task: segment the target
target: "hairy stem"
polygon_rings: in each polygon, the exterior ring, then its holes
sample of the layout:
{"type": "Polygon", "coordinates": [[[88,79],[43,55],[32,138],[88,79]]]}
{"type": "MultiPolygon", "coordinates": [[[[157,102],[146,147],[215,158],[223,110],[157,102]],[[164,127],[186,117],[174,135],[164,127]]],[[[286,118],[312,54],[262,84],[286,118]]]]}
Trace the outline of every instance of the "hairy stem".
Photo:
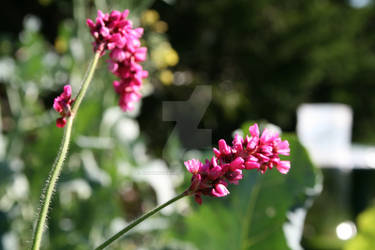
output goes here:
{"type": "Polygon", "coordinates": [[[114,235],[99,246],[94,250],[100,250],[105,248],[137,225],[148,218],[149,217],[153,215],[165,207],[184,197],[188,195],[188,191],[187,193],[186,191],[182,193],[173,198],[157,207],[153,209],[147,213],[138,218],[132,222],[123,229],[114,235]]]}
{"type": "Polygon", "coordinates": [[[45,187],[41,196],[41,207],[39,212],[37,221],[33,236],[32,245],[32,250],[39,250],[44,229],[46,226],[46,222],[51,200],[55,189],[56,184],[62,169],[63,163],[66,157],[68,150],[72,129],[74,119],[80,105],[89,85],[91,81],[99,59],[100,57],[100,51],[95,53],[94,58],[90,64],[83,80],[78,94],[72,108],[72,114],[67,120],[64,133],[61,144],[60,148],[45,185],[45,187]]]}

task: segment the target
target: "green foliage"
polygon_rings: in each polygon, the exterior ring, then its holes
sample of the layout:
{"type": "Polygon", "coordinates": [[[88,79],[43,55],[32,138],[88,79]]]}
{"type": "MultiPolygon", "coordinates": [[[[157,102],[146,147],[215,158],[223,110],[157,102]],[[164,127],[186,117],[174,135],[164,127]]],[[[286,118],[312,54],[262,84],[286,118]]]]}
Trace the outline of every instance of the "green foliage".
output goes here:
{"type": "Polygon", "coordinates": [[[358,216],[357,220],[358,230],[358,234],[352,239],[348,241],[344,248],[346,250],[371,250],[374,248],[375,244],[375,207],[373,206],[367,209],[358,216]]]}
{"type": "Polygon", "coordinates": [[[230,186],[231,194],[224,198],[205,198],[202,206],[198,207],[190,214],[183,218],[184,224],[184,229],[174,230],[179,238],[192,242],[200,249],[225,249],[255,249],[259,250],[278,249],[289,249],[283,228],[288,221],[288,216],[299,209],[307,210],[307,200],[319,193],[319,179],[316,170],[312,164],[305,150],[299,143],[295,135],[285,135],[284,138],[289,140],[291,147],[291,157],[292,167],[288,175],[282,175],[274,169],[263,175],[250,170],[238,186],[230,186]]]}

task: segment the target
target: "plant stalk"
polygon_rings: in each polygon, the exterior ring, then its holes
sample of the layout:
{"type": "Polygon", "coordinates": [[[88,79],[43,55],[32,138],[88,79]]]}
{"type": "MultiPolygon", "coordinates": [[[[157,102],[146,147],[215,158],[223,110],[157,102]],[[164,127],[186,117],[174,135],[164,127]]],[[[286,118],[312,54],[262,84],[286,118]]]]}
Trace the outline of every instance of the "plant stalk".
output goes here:
{"type": "Polygon", "coordinates": [[[184,197],[188,195],[188,191],[187,193],[186,191],[182,193],[173,198],[157,207],[148,212],[135,220],[128,225],[123,229],[114,235],[99,246],[94,250],[101,250],[105,248],[137,225],[148,218],[149,217],[153,215],[165,207],[184,197]]]}
{"type": "Polygon", "coordinates": [[[87,71],[82,81],[81,87],[77,96],[73,104],[71,115],[67,120],[60,148],[47,180],[43,191],[41,197],[41,207],[39,212],[36,226],[34,231],[31,250],[39,250],[47,218],[48,212],[57,181],[61,172],[63,164],[67,154],[72,130],[73,122],[83,98],[86,92],[91,81],[100,57],[100,51],[97,51],[92,61],[89,66],[87,71]]]}

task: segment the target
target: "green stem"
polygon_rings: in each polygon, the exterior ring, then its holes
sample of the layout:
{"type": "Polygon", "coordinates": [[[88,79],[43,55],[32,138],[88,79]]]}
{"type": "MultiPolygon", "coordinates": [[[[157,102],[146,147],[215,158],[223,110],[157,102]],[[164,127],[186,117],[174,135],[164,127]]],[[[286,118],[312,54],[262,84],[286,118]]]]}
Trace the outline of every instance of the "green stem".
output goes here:
{"type": "Polygon", "coordinates": [[[84,77],[83,84],[82,82],[81,87],[75,101],[74,101],[72,109],[72,114],[74,118],[75,113],[76,114],[81,103],[94,74],[96,67],[100,57],[101,52],[99,51],[98,50],[95,54],[94,58],[89,66],[89,67],[84,77]]]}
{"type": "Polygon", "coordinates": [[[58,154],[50,172],[50,174],[46,182],[41,198],[41,206],[37,221],[36,227],[34,231],[33,239],[32,244],[32,250],[39,250],[40,248],[41,241],[46,222],[51,200],[55,189],[56,183],[58,179],[62,169],[63,163],[66,157],[68,150],[72,129],[73,122],[76,114],[89,85],[91,81],[100,56],[99,50],[95,55],[88,69],[82,82],[81,88],[73,105],[72,110],[72,114],[67,120],[61,145],[58,154]]]}
{"type": "Polygon", "coordinates": [[[105,248],[130,230],[143,221],[156,213],[160,210],[174,202],[188,195],[186,191],[182,193],[173,198],[157,207],[145,214],[138,218],[132,222],[130,224],[120,231],[107,240],[95,249],[96,250],[100,250],[105,248]]]}

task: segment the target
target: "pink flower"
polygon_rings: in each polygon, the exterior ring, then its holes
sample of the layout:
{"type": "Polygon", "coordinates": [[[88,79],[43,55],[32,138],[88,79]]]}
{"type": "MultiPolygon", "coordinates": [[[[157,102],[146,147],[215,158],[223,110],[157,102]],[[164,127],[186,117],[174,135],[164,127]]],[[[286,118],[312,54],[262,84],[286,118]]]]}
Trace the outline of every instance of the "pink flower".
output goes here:
{"type": "Polygon", "coordinates": [[[218,184],[216,184],[214,188],[211,191],[213,196],[219,197],[223,197],[229,194],[229,192],[225,185],[220,183],[218,184]]]}
{"type": "Polygon", "coordinates": [[[89,19],[86,21],[91,33],[95,40],[93,44],[95,51],[100,50],[103,55],[107,49],[113,50],[116,47],[120,48],[124,47],[127,42],[129,37],[134,36],[132,30],[132,22],[126,19],[129,13],[129,10],[126,10],[122,13],[118,11],[112,11],[110,14],[106,13],[104,14],[102,11],[98,10],[97,17],[95,22],[89,19]]]}
{"type": "Polygon", "coordinates": [[[185,161],[184,163],[188,171],[193,174],[193,175],[198,173],[198,172],[201,167],[202,163],[195,159],[193,159],[191,160],[185,161]]]}
{"type": "Polygon", "coordinates": [[[140,38],[143,36],[143,28],[133,28],[131,21],[127,19],[130,10],[125,10],[124,12],[114,11],[110,13],[104,13],[99,10],[98,15],[95,22],[87,18],[87,24],[94,39],[94,51],[100,51],[102,56],[106,50],[110,50],[110,60],[108,60],[109,70],[121,80],[112,82],[115,90],[120,96],[119,105],[123,111],[128,111],[134,109],[134,103],[141,99],[140,89],[142,84],[142,80],[148,77],[148,72],[144,70],[139,63],[145,61],[147,56],[147,48],[141,46],[140,38]]]}
{"type": "Polygon", "coordinates": [[[218,197],[223,197],[229,194],[227,187],[228,183],[237,184],[243,177],[242,170],[248,170],[255,169],[264,174],[266,170],[271,169],[275,166],[278,171],[283,174],[289,173],[290,165],[290,161],[281,161],[279,155],[289,155],[290,151],[288,140],[282,141],[277,133],[265,129],[261,135],[257,123],[249,128],[251,137],[247,136],[244,138],[236,134],[233,141],[233,146],[229,146],[223,139],[219,140],[219,149],[213,148],[214,155],[211,160],[206,160],[204,164],[197,159],[193,159],[185,162],[186,169],[192,174],[191,184],[187,192],[194,195],[195,199],[198,204],[202,203],[202,195],[218,197]]]}
{"type": "Polygon", "coordinates": [[[71,99],[71,87],[70,85],[66,85],[65,84],[63,93],[59,96],[54,99],[54,102],[53,107],[56,111],[60,113],[61,117],[56,120],[56,126],[61,128],[65,126],[66,122],[66,118],[70,116],[71,114],[71,105],[74,101],[75,100],[71,99]]]}

